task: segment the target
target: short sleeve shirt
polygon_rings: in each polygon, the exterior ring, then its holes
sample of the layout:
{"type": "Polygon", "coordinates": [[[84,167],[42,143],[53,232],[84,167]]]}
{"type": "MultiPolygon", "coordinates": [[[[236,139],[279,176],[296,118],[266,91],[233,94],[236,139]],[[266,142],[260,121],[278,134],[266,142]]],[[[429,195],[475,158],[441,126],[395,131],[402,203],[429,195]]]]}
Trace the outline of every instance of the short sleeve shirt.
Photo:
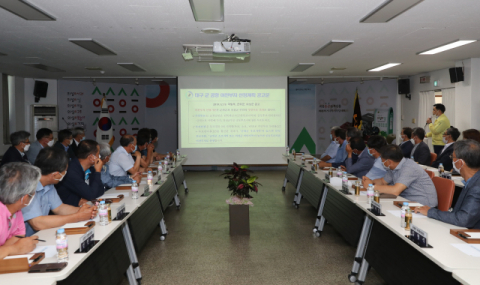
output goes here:
{"type": "Polygon", "coordinates": [[[25,236],[25,227],[22,212],[18,211],[12,215],[6,206],[0,201],[0,246],[4,245],[6,241],[14,236],[18,235],[25,236]]]}
{"type": "Polygon", "coordinates": [[[379,158],[376,158],[373,166],[366,175],[369,179],[373,180],[377,179],[382,178],[385,176],[386,171],[384,167],[382,166],[382,162],[381,157],[377,157],[379,158]]]}
{"type": "Polygon", "coordinates": [[[402,197],[410,201],[414,201],[430,207],[436,207],[438,203],[436,190],[432,180],[424,170],[416,163],[412,160],[403,158],[395,169],[386,171],[384,179],[388,184],[393,184],[400,183],[408,187],[399,195],[402,197]]]}
{"type": "Polygon", "coordinates": [[[332,163],[335,161],[335,157],[337,153],[339,147],[340,146],[333,141],[332,141],[325,151],[325,153],[320,157],[322,158],[328,155],[331,159],[326,162],[331,163],[332,163]]]}
{"type": "Polygon", "coordinates": [[[30,205],[22,209],[23,219],[25,220],[26,236],[32,236],[35,232],[28,222],[31,219],[41,216],[47,216],[51,210],[53,210],[63,204],[53,184],[44,186],[38,181],[35,197],[30,205]]]}
{"type": "Polygon", "coordinates": [[[114,152],[111,156],[109,164],[109,170],[111,175],[116,176],[123,176],[128,175],[127,172],[130,169],[134,166],[134,161],[131,155],[121,146],[119,146],[114,152]]]}

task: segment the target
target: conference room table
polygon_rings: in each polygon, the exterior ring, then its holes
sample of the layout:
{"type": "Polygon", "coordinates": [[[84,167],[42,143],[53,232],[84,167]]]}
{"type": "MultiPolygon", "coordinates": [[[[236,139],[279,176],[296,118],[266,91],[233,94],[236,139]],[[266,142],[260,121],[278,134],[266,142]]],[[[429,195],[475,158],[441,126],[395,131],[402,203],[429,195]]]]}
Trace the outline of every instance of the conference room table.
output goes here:
{"type": "MultiPolygon", "coordinates": [[[[474,257],[462,252],[453,245],[468,244],[450,234],[450,229],[465,229],[442,222],[414,213],[413,224],[428,233],[428,244],[433,248],[422,248],[408,238],[409,232],[400,226],[400,210],[392,201],[406,201],[401,196],[394,199],[380,199],[384,216],[377,216],[368,209],[366,195],[347,195],[342,192],[342,187],[333,185],[324,181],[326,171],[318,170],[313,174],[309,163],[302,167],[300,156],[295,159],[283,155],[284,159],[301,167],[301,172],[312,174],[320,180],[318,185],[324,185],[317,218],[322,221],[317,230],[322,232],[325,219],[348,243],[357,247],[356,255],[353,259],[352,273],[348,277],[350,281],[361,284],[365,282],[368,267],[372,266],[390,284],[458,284],[458,280],[464,284],[477,284],[480,276],[480,257],[474,257]],[[356,216],[362,217],[361,222],[347,214],[354,212],[353,206],[363,213],[356,216]],[[329,204],[331,209],[326,211],[329,204]]],[[[297,194],[302,187],[303,174],[299,172],[299,178],[296,186],[297,194]]],[[[295,200],[300,201],[296,195],[295,200]]],[[[349,190],[353,194],[353,188],[349,190]]]]}
{"type": "MultiPolygon", "coordinates": [[[[149,190],[149,196],[141,196],[137,199],[131,199],[131,190],[118,190],[114,188],[106,191],[105,195],[113,194],[118,195],[122,194],[126,196],[118,203],[112,203],[112,222],[105,226],[100,226],[97,221],[94,227],[94,240],[98,242],[86,253],[75,253],[80,247],[80,235],[68,235],[68,249],[69,257],[68,264],[62,271],[47,273],[29,273],[25,272],[5,274],[0,274],[0,284],[38,284],[42,285],[61,284],[117,284],[122,281],[125,272],[130,284],[139,284],[141,279],[140,266],[136,255],[138,251],[135,247],[135,243],[132,239],[136,233],[129,226],[129,220],[142,210],[148,203],[161,207],[158,192],[162,187],[171,181],[173,186],[173,171],[177,168],[181,169],[187,159],[184,155],[170,170],[168,174],[162,174],[160,181],[157,174],[153,180],[158,180],[149,190]],[[114,218],[115,209],[124,203],[126,213],[121,220],[115,222],[114,218]]],[[[47,241],[39,243],[38,248],[46,246],[56,246],[56,232],[58,227],[37,232],[38,238],[47,241]]],[[[53,263],[57,262],[56,249],[52,257],[46,257],[38,264],[53,263]]],[[[146,184],[146,178],[142,178],[139,188],[139,194],[142,194],[146,184]]],[[[160,209],[162,221],[164,209],[160,209]]],[[[178,194],[174,198],[178,200],[178,194]]],[[[149,213],[153,209],[147,209],[149,213]]]]}

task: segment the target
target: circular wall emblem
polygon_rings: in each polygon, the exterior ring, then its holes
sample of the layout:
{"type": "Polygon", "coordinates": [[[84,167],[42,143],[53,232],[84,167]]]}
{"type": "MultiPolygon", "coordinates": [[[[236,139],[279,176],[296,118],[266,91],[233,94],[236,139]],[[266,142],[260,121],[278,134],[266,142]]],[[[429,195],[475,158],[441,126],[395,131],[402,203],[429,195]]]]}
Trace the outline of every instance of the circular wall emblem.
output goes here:
{"type": "Polygon", "coordinates": [[[96,137],[96,134],[97,130],[95,130],[93,134],[94,134],[94,137],[96,137]]]}
{"type": "Polygon", "coordinates": [[[111,129],[112,125],[110,118],[104,117],[103,117],[99,120],[98,125],[98,127],[103,131],[107,131],[111,129]]]}
{"type": "Polygon", "coordinates": [[[119,101],[120,108],[121,107],[125,107],[126,105],[126,101],[123,99],[119,101]]]}
{"type": "Polygon", "coordinates": [[[349,99],[345,98],[341,100],[341,104],[343,105],[347,105],[348,104],[348,100],[349,99]]]}
{"type": "Polygon", "coordinates": [[[325,128],[324,127],[320,127],[319,129],[319,133],[322,134],[325,132],[325,128]]]}
{"type": "Polygon", "coordinates": [[[126,129],[121,129],[119,132],[121,136],[123,136],[127,134],[127,133],[126,129]]]}
{"type": "Polygon", "coordinates": [[[138,106],[134,105],[133,107],[132,105],[132,112],[137,113],[139,109],[138,106]]]}
{"type": "Polygon", "coordinates": [[[366,101],[368,105],[372,105],[374,103],[374,99],[371,97],[369,97],[366,101]]]}
{"type": "Polygon", "coordinates": [[[108,108],[109,113],[113,113],[115,109],[113,105],[109,105],[108,108]]]}
{"type": "Polygon", "coordinates": [[[93,101],[93,105],[96,107],[99,107],[101,104],[101,100],[100,99],[96,99],[93,101]]]}

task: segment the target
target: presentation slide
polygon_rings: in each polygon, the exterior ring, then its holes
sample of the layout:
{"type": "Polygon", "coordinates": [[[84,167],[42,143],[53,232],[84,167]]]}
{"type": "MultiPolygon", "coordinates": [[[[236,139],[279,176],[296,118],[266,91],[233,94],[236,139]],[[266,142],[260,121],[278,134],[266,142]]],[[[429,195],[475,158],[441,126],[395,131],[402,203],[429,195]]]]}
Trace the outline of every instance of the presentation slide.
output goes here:
{"type": "Polygon", "coordinates": [[[180,89],[181,143],[181,148],[217,148],[240,147],[285,147],[286,135],[286,98],[285,89],[180,89]]]}

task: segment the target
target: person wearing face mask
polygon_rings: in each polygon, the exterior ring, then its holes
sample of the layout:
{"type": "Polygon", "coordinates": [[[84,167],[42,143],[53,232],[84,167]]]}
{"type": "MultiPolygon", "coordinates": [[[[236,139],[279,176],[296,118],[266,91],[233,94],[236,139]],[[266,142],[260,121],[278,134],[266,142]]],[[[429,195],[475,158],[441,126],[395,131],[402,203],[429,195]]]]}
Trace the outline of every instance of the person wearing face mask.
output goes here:
{"type": "Polygon", "coordinates": [[[445,145],[441,152],[437,157],[437,159],[433,162],[431,166],[435,168],[438,168],[439,164],[442,163],[444,167],[444,170],[448,171],[452,171],[453,167],[451,157],[453,153],[454,145],[460,135],[460,133],[458,129],[454,127],[451,127],[447,129],[443,135],[443,140],[445,144],[445,145]]]}
{"type": "Polygon", "coordinates": [[[373,180],[384,177],[386,171],[383,166],[380,156],[380,152],[382,148],[386,145],[386,141],[384,137],[378,135],[374,135],[369,138],[367,142],[367,147],[366,149],[368,154],[375,159],[373,166],[371,167],[366,175],[362,177],[362,180],[368,179],[373,180]]]}
{"type": "Polygon", "coordinates": [[[98,142],[91,140],[84,140],[78,145],[77,154],[76,152],[77,157],[70,160],[68,172],[62,181],[56,186],[57,192],[64,203],[73,206],[79,206],[82,199],[89,201],[97,198],[103,195],[105,191],[101,178],[101,171],[103,166],[103,162],[100,158],[100,148],[98,142]]]}
{"type": "Polygon", "coordinates": [[[120,146],[115,150],[110,159],[109,167],[110,169],[110,174],[116,176],[124,176],[128,174],[133,175],[140,171],[141,153],[137,149],[137,142],[135,137],[131,135],[124,135],[120,140],[120,146]],[[132,157],[132,155],[136,157],[135,161],[132,157]]]}
{"type": "Polygon", "coordinates": [[[58,132],[58,140],[54,145],[54,147],[58,148],[65,151],[70,159],[76,157],[71,146],[73,143],[73,138],[72,133],[69,129],[65,129],[58,132]]]}
{"type": "Polygon", "coordinates": [[[445,144],[442,139],[443,134],[450,126],[450,122],[446,115],[444,114],[446,110],[445,106],[442,104],[434,104],[433,107],[433,115],[437,117],[437,118],[433,124],[431,118],[427,119],[426,123],[430,125],[429,126],[430,132],[425,135],[428,137],[432,137],[432,144],[434,149],[434,153],[438,154],[439,156],[445,144]]]}
{"type": "Polygon", "coordinates": [[[320,156],[320,160],[330,163],[334,162],[335,161],[335,157],[337,153],[339,146],[339,144],[335,142],[336,138],[335,135],[335,131],[341,128],[337,126],[335,126],[331,128],[330,137],[331,142],[330,144],[322,155],[320,156]]]}
{"type": "Polygon", "coordinates": [[[71,129],[73,139],[72,143],[70,146],[74,155],[76,155],[77,150],[79,145],[81,141],[85,140],[85,132],[84,128],[78,127],[71,129]]]}
{"type": "Polygon", "coordinates": [[[412,142],[411,143],[412,129],[408,127],[406,127],[402,129],[401,134],[402,141],[399,145],[405,158],[410,158],[411,154],[411,152],[414,146],[412,142]]]}
{"type": "Polygon", "coordinates": [[[342,166],[342,169],[347,172],[360,178],[367,174],[372,167],[375,161],[373,157],[368,154],[368,149],[367,149],[362,137],[352,137],[350,140],[350,144],[346,146],[347,158],[345,162],[347,166],[342,166]],[[352,155],[356,154],[358,158],[356,162],[353,162],[352,155]]]}
{"type": "Polygon", "coordinates": [[[19,238],[16,236],[25,236],[26,232],[23,215],[21,210],[30,204],[34,201],[35,195],[35,189],[40,177],[40,171],[37,167],[24,163],[14,162],[5,165],[0,168],[0,204],[0,260],[10,255],[15,255],[26,254],[35,249],[37,242],[37,236],[26,238],[19,238]]]}
{"type": "Polygon", "coordinates": [[[26,155],[31,164],[34,164],[35,161],[37,156],[41,149],[45,148],[46,147],[52,147],[54,144],[53,132],[50,129],[46,128],[42,128],[37,131],[36,136],[36,141],[32,143],[28,151],[25,152],[26,155]]]}
{"type": "Polygon", "coordinates": [[[101,178],[105,189],[110,189],[122,184],[129,184],[135,181],[140,184],[142,176],[140,171],[131,176],[126,175],[124,176],[114,176],[110,174],[108,162],[109,162],[111,154],[110,145],[107,143],[100,143],[100,154],[102,158],[103,163],[103,167],[101,173],[101,178]]]}
{"type": "Polygon", "coordinates": [[[10,141],[12,144],[4,154],[0,164],[0,167],[7,163],[14,162],[25,162],[31,164],[27,157],[25,153],[29,150],[30,146],[30,142],[29,138],[31,134],[25,131],[19,131],[11,134],[10,137],[10,141]]]}
{"type": "Polygon", "coordinates": [[[410,201],[414,201],[430,207],[436,207],[438,204],[437,193],[432,180],[420,165],[409,159],[404,158],[401,149],[395,145],[388,145],[382,148],[381,153],[382,164],[386,171],[385,176],[376,180],[365,179],[363,182],[364,187],[367,188],[369,184],[374,184],[374,190],[377,190],[381,193],[391,194],[402,197],[410,201]]]}
{"type": "Polygon", "coordinates": [[[416,128],[413,130],[412,137],[413,139],[415,144],[411,152],[410,157],[412,159],[419,164],[427,166],[431,164],[431,155],[430,150],[428,146],[423,140],[425,136],[425,132],[424,129],[420,128],[416,128]]]}
{"type": "Polygon", "coordinates": [[[334,161],[331,163],[329,163],[322,161],[319,163],[319,167],[338,167],[346,162],[345,161],[345,160],[347,156],[346,149],[348,143],[346,139],[346,130],[342,129],[337,129],[335,132],[335,138],[334,142],[339,145],[334,161]]]}
{"type": "Polygon", "coordinates": [[[62,203],[62,202],[55,188],[58,183],[65,179],[66,174],[70,172],[68,168],[68,158],[65,151],[53,147],[42,149],[39,153],[34,165],[41,169],[41,176],[36,188],[35,198],[31,204],[22,209],[26,230],[26,236],[30,236],[38,231],[53,228],[60,227],[68,223],[72,223],[86,221],[95,217],[97,213],[97,208],[86,205],[80,207],[76,207],[62,203]],[[53,215],[49,214],[52,211],[53,215]]]}
{"type": "Polygon", "coordinates": [[[420,213],[434,219],[457,226],[472,229],[480,229],[480,145],[477,141],[471,140],[462,140],[454,143],[454,151],[452,156],[453,166],[460,174],[464,180],[464,186],[452,211],[443,211],[427,206],[416,208],[415,212],[420,213]]]}

